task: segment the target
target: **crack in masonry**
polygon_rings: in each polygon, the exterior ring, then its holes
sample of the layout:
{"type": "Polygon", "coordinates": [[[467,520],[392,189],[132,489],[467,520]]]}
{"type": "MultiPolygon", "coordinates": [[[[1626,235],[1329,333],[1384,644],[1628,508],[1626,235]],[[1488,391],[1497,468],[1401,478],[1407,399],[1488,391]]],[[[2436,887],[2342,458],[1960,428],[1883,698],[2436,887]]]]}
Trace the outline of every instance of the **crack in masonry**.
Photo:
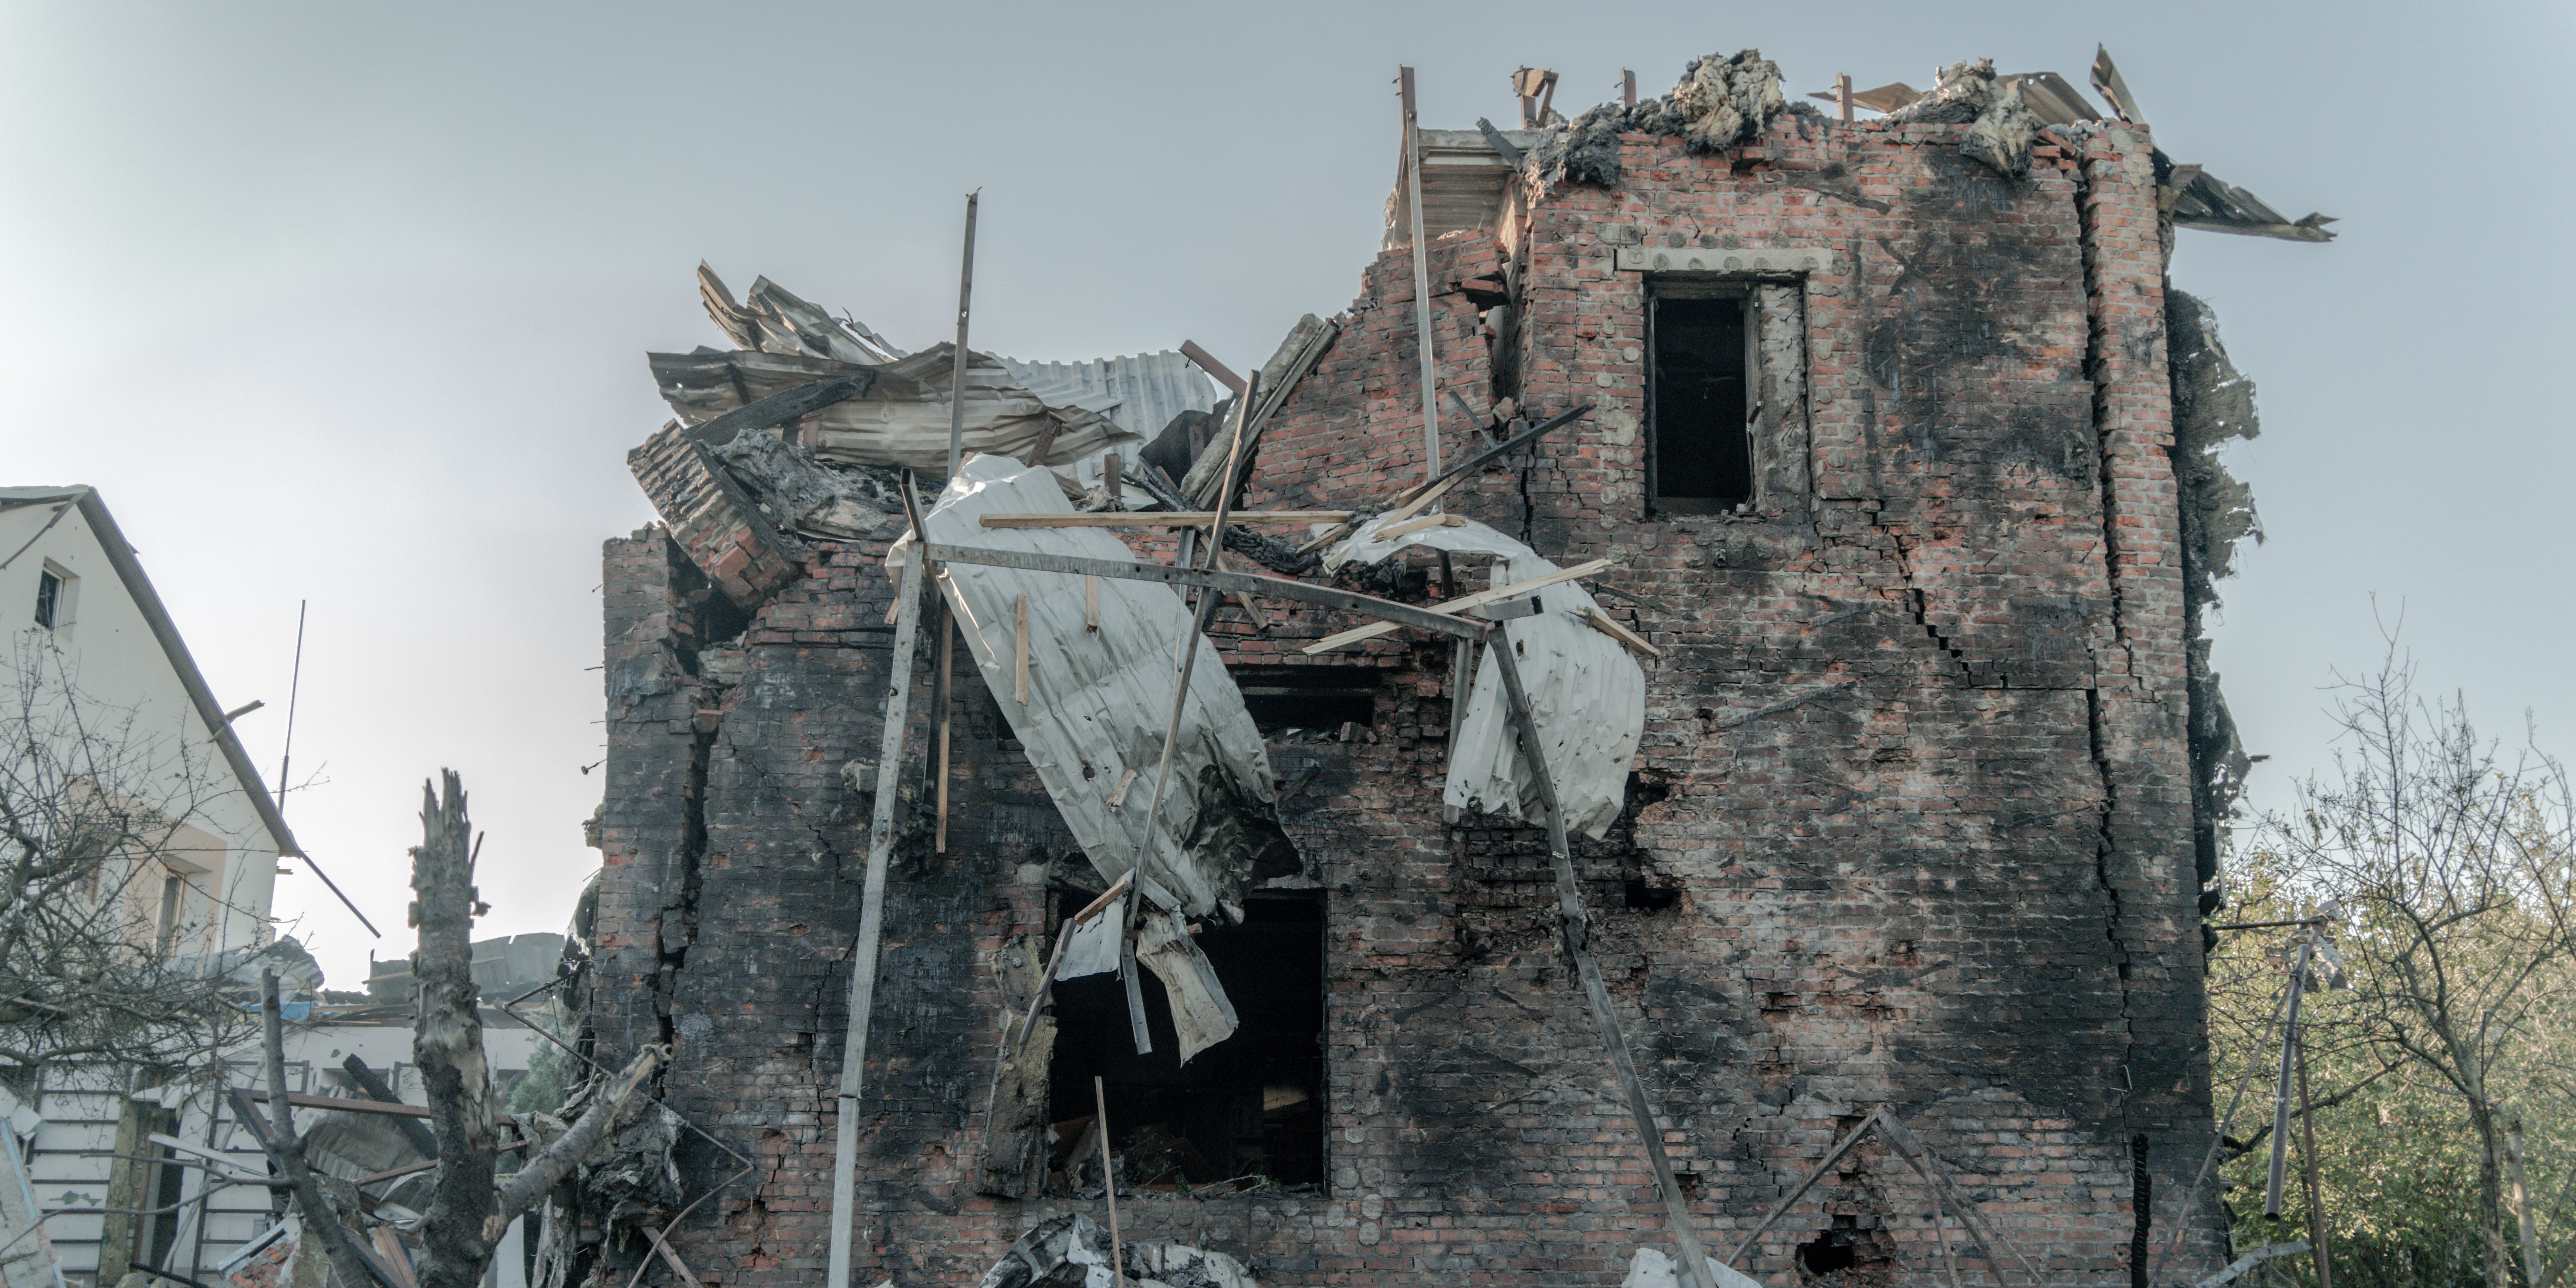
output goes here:
{"type": "MultiPolygon", "coordinates": [[[[2084,370],[2093,387],[2090,406],[2096,436],[2105,583],[2110,599],[2111,641],[2120,651],[2133,684],[2139,675],[2134,650],[2129,643],[2120,567],[2117,491],[2112,459],[2112,408],[2108,390],[2109,320],[2104,307],[2099,223],[2092,201],[2093,187],[2088,169],[2080,161],[2074,172],[2079,250],[2088,305],[2084,370]]],[[[2117,843],[2113,825],[2117,801],[2116,775],[2110,759],[2097,654],[2095,686],[2085,690],[2090,752],[2103,789],[2097,828],[2096,877],[2106,899],[2105,935],[2113,954],[2124,1042],[2118,1110],[2122,1141],[2137,1141],[2130,1073],[2138,1041],[2131,983],[2132,955],[2121,933],[2125,907],[2112,868],[2117,843]]],[[[2151,1210],[2134,1215],[2141,1228],[2153,1219],[2151,1210]]]]}
{"type": "Polygon", "coordinates": [[[673,856],[678,862],[678,891],[671,891],[666,873],[660,930],[657,935],[656,1010],[660,1043],[668,1045],[676,1041],[675,1007],[678,977],[695,942],[698,925],[698,900],[702,885],[702,862],[707,849],[706,800],[715,735],[711,732],[692,732],[687,785],[683,794],[682,844],[673,856]],[[678,943],[674,944],[675,913],[678,943]]]}

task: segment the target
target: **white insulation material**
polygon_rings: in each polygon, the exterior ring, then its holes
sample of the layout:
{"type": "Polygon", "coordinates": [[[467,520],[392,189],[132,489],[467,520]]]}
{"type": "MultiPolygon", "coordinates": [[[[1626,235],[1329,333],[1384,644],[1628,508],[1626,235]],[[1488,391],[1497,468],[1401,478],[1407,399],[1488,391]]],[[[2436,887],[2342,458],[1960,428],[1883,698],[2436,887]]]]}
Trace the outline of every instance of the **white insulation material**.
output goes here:
{"type": "Polygon", "coordinates": [[[1184,1064],[1198,1053],[1234,1034],[1240,1021],[1211,964],[1177,916],[1157,912],[1144,917],[1136,938],[1137,964],[1152,971],[1164,986],[1178,1043],[1178,1060],[1184,1064]]]}
{"type": "MultiPolygon", "coordinates": [[[[1504,622],[1503,629],[1513,648],[1569,831],[1601,839],[1622,810],[1625,782],[1643,731],[1645,684],[1642,669],[1624,646],[1581,620],[1595,602],[1572,581],[1535,590],[1542,612],[1504,622]]],[[[1502,676],[1480,653],[1464,722],[1454,739],[1443,804],[1452,820],[1468,812],[1492,812],[1533,823],[1544,821],[1544,808],[1513,733],[1502,676]]],[[[1353,561],[1374,564],[1412,546],[1494,554],[1493,585],[1497,587],[1545,576],[1559,568],[1520,542],[1477,522],[1424,528],[1384,541],[1377,530],[1397,525],[1381,515],[1329,550],[1324,566],[1336,570],[1353,561]]]]}
{"type": "MultiPolygon", "coordinates": [[[[1202,634],[1191,641],[1198,651],[1164,800],[1150,830],[1137,822],[1149,801],[1177,681],[1174,641],[1187,624],[1178,592],[1164,584],[1097,578],[1098,631],[1086,629],[1084,577],[953,563],[937,579],[977,667],[1069,829],[1103,879],[1114,880],[1134,866],[1141,841],[1147,858],[1138,886],[1152,905],[1193,918],[1215,915],[1238,921],[1250,872],[1189,847],[1212,790],[1222,790],[1252,809],[1267,810],[1275,803],[1274,780],[1262,737],[1214,646],[1202,634]],[[1028,704],[1016,701],[1016,607],[1025,595],[1028,615],[1028,704]],[[1108,802],[1131,769],[1135,775],[1119,807],[1108,802]]],[[[1116,536],[1097,528],[982,528],[978,518],[987,513],[1071,513],[1072,508],[1052,473],[998,455],[969,456],[923,522],[936,543],[1122,561],[1135,556],[1116,536]]],[[[887,557],[898,568],[911,550],[908,534],[887,557]]]]}

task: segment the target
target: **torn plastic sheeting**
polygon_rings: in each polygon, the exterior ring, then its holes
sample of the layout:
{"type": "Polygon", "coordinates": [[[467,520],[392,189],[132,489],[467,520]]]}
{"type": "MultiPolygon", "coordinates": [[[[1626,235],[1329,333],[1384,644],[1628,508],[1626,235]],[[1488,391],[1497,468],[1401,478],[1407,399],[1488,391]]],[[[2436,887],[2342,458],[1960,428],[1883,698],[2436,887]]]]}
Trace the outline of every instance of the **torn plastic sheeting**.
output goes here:
{"type": "MultiPolygon", "coordinates": [[[[1534,592],[1544,611],[1501,625],[1515,653],[1568,829],[1601,839],[1622,810],[1625,785],[1644,724],[1644,676],[1626,647],[1582,621],[1584,611],[1598,607],[1574,582],[1562,582],[1534,592]]],[[[1443,804],[1453,819],[1464,812],[1487,810],[1532,823],[1543,819],[1543,807],[1514,735],[1501,676],[1480,654],[1464,721],[1453,740],[1443,804]]],[[[1328,551],[1323,566],[1332,571],[1355,561],[1375,564],[1410,546],[1496,555],[1493,584],[1498,587],[1541,577],[1559,569],[1525,545],[1478,522],[1424,528],[1384,541],[1376,533],[1401,521],[1380,515],[1328,551]]]]}
{"type": "MultiPolygon", "coordinates": [[[[1187,622],[1177,591],[1160,584],[1106,577],[1097,579],[1098,632],[1085,629],[1085,589],[1079,576],[953,563],[937,578],[983,678],[1070,831],[1104,879],[1115,880],[1134,865],[1141,839],[1147,859],[1139,887],[1152,904],[1190,916],[1240,921],[1244,893],[1259,879],[1295,871],[1294,852],[1276,823],[1273,777],[1264,742],[1213,644],[1201,636],[1164,800],[1149,829],[1135,817],[1149,802],[1175,686],[1174,639],[1187,622]],[[1015,621],[1022,595],[1028,602],[1030,703],[1016,701],[1015,621]],[[1108,799],[1130,769],[1137,775],[1118,808],[1108,799]]],[[[936,543],[1131,562],[1135,556],[1119,538],[1097,528],[984,529],[978,520],[988,513],[1072,513],[1053,475],[998,456],[970,456],[924,520],[936,543]]],[[[888,569],[899,568],[912,547],[909,533],[888,553],[888,569]]]]}
{"type": "MultiPolygon", "coordinates": [[[[946,472],[954,345],[944,342],[898,361],[871,367],[821,357],[745,351],[647,355],[662,396],[687,425],[696,426],[735,407],[809,383],[866,370],[877,374],[867,392],[823,408],[806,418],[821,460],[946,472]]],[[[1027,457],[1051,426],[1055,434],[1046,461],[1061,466],[1115,445],[1145,441],[1107,417],[1078,407],[1053,408],[1016,382],[1006,365],[992,355],[971,351],[966,374],[964,449],[1014,457],[1027,457]]]]}
{"type": "Polygon", "coordinates": [[[1153,971],[1164,987],[1179,1047],[1178,1060],[1184,1065],[1196,1054],[1234,1034],[1240,1020],[1211,964],[1176,915],[1161,913],[1147,915],[1138,929],[1136,955],[1138,963],[1153,971]]]}

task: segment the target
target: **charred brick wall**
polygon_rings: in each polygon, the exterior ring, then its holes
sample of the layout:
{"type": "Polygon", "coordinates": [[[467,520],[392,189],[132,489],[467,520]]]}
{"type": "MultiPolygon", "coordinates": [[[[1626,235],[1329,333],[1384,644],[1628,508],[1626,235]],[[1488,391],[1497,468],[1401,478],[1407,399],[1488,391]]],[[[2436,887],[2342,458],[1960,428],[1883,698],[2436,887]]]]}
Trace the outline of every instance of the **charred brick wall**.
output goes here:
{"type": "MultiPolygon", "coordinates": [[[[1721,1254],[1847,1129],[1882,1102],[1911,1122],[2004,1233],[2063,1283],[2130,1283],[2140,1181],[2197,1230],[2185,1270],[2216,1255],[2215,1211],[2177,1205],[2208,1138],[2180,585],[2156,212],[2144,138],[2110,128],[2008,180],[1958,154],[1960,126],[1830,126],[1793,115],[1731,154],[1688,155],[1677,138],[1628,135],[1619,187],[1533,188],[1507,236],[1455,235],[1428,248],[1442,380],[1480,410],[1509,394],[1532,419],[1586,401],[1592,416],[1453,494],[1454,507],[1565,561],[1612,557],[1595,589],[1664,655],[1647,661],[1647,727],[1623,819],[1577,861],[1600,924],[1594,939],[1704,1237],[1721,1254]],[[1802,443],[1807,465],[1741,516],[1658,516],[1645,496],[1645,275],[1615,267],[1621,246],[1830,249],[1832,266],[1794,282],[1804,333],[1804,402],[1768,441],[1802,443]],[[1455,284],[1495,273],[1511,279],[1507,324],[1455,284]]],[[[1326,900],[1328,1182],[1320,1192],[1121,1201],[1127,1228],[1244,1256],[1267,1283],[1613,1284],[1640,1243],[1668,1243],[1661,1206],[1556,938],[1543,835],[1490,820],[1442,820],[1449,650],[1396,635],[1310,662],[1295,647],[1348,621],[1269,603],[1266,633],[1224,609],[1217,630],[1233,662],[1367,667],[1381,680],[1365,736],[1274,742],[1283,822],[1326,900]]],[[[609,545],[610,775],[591,1025],[603,1050],[672,1040],[669,1103],[754,1165],[677,1229],[674,1244],[706,1283],[808,1285],[821,1276],[848,969],[890,655],[882,543],[815,544],[800,577],[739,622],[658,530],[609,545]]],[[[978,1194],[986,1088],[1072,843],[962,662],[946,853],[927,838],[930,654],[924,650],[863,1104],[859,1241],[864,1282],[970,1283],[1031,1223],[1087,1204],[978,1194]]],[[[1263,441],[1248,505],[1349,505],[1385,497],[1420,474],[1422,451],[1409,249],[1370,265],[1338,340],[1263,441]]],[[[1931,1283],[1940,1272],[1926,1192],[1882,1146],[1863,1145],[1740,1263],[1774,1284],[1810,1278],[1795,1249],[1829,1239],[1873,1279],[1931,1283]]],[[[694,1140],[680,1151],[689,1198],[738,1170],[720,1149],[694,1140]]],[[[1444,459],[1475,451],[1474,430],[1444,407],[1444,459]]]]}

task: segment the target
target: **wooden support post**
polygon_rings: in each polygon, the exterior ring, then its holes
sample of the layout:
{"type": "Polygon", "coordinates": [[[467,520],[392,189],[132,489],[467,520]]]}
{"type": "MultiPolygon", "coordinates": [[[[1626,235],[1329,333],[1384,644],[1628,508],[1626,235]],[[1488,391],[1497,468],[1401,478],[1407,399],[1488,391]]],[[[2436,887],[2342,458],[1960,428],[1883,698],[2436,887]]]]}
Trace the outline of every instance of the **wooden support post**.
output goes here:
{"type": "Polygon", "coordinates": [[[1108,508],[1112,511],[1124,510],[1121,455],[1115,451],[1104,454],[1104,486],[1108,508]]]}
{"type": "MultiPolygon", "coordinates": [[[[980,195],[979,191],[968,194],[961,271],[961,277],[954,356],[952,365],[951,428],[947,460],[948,477],[954,479],[961,466],[964,387],[969,360],[968,335],[977,215],[980,195]]],[[[837,1279],[831,1288],[843,1288],[837,1279]]]]}
{"type": "Polygon", "coordinates": [[[1995,1272],[1998,1283],[2002,1283],[2001,1260],[1995,1255],[1997,1246],[2010,1253],[2038,1288],[2045,1288],[2046,1281],[2017,1247],[1986,1225],[1971,1199],[1957,1189],[1921,1141],[1882,1105],[1873,1116],[1881,1132],[1928,1185],[1945,1192],[1960,1212],[1963,1227],[1980,1244],[1995,1272]]]}
{"type": "Polygon", "coordinates": [[[853,953],[847,1027],[836,1105],[836,1142],[826,1288],[851,1288],[856,1155],[861,1114],[859,1104],[882,931],[887,873],[895,838],[898,787],[929,551],[927,536],[915,516],[915,546],[902,571],[896,592],[897,620],[892,647],[858,935],[853,953]]]}
{"type": "Polygon", "coordinates": [[[1637,103],[1636,76],[1633,70],[1622,68],[1622,83],[1623,105],[1628,111],[1633,111],[1637,103]]]}
{"type": "Polygon", "coordinates": [[[1027,593],[1023,592],[1017,596],[1015,604],[1014,659],[1014,701],[1024,708],[1031,703],[1030,676],[1029,606],[1027,593]]]}
{"type": "Polygon", "coordinates": [[[953,702],[953,652],[954,634],[951,609],[942,595],[939,600],[939,637],[933,706],[937,714],[936,807],[934,852],[947,853],[947,827],[949,814],[953,702]]]}
{"type": "Polygon", "coordinates": [[[1662,1142],[1661,1135],[1589,943],[1589,916],[1574,869],[1561,804],[1545,760],[1544,749],[1508,638],[1501,627],[1490,628],[1487,651],[1502,679],[1520,744],[1542,802],[1556,880],[1562,935],[1572,956],[1652,1170],[1680,1253],[1683,1288],[1714,1288],[1708,1282],[1707,1260],[1662,1142]]]}
{"type": "Polygon", "coordinates": [[[1838,75],[1836,89],[1841,123],[1845,125],[1853,124],[1854,118],[1854,103],[1851,77],[1847,73],[1838,75]]]}
{"type": "Polygon", "coordinates": [[[1405,167],[1408,186],[1409,229],[1412,260],[1425,453],[1424,480],[1436,479],[1441,473],[1436,386],[1437,380],[1429,297],[1428,248],[1424,232],[1420,142],[1413,68],[1406,66],[1399,69],[1405,167]]]}
{"type": "Polygon", "coordinates": [[[1116,1176],[1113,1168],[1105,1101],[1105,1086],[1102,1077],[1095,1075],[1095,1097],[1105,1194],[1108,1206],[1109,1227],[1112,1238],[1113,1288],[1124,1288],[1123,1269],[1123,1250],[1116,1206],[1116,1176]]]}

